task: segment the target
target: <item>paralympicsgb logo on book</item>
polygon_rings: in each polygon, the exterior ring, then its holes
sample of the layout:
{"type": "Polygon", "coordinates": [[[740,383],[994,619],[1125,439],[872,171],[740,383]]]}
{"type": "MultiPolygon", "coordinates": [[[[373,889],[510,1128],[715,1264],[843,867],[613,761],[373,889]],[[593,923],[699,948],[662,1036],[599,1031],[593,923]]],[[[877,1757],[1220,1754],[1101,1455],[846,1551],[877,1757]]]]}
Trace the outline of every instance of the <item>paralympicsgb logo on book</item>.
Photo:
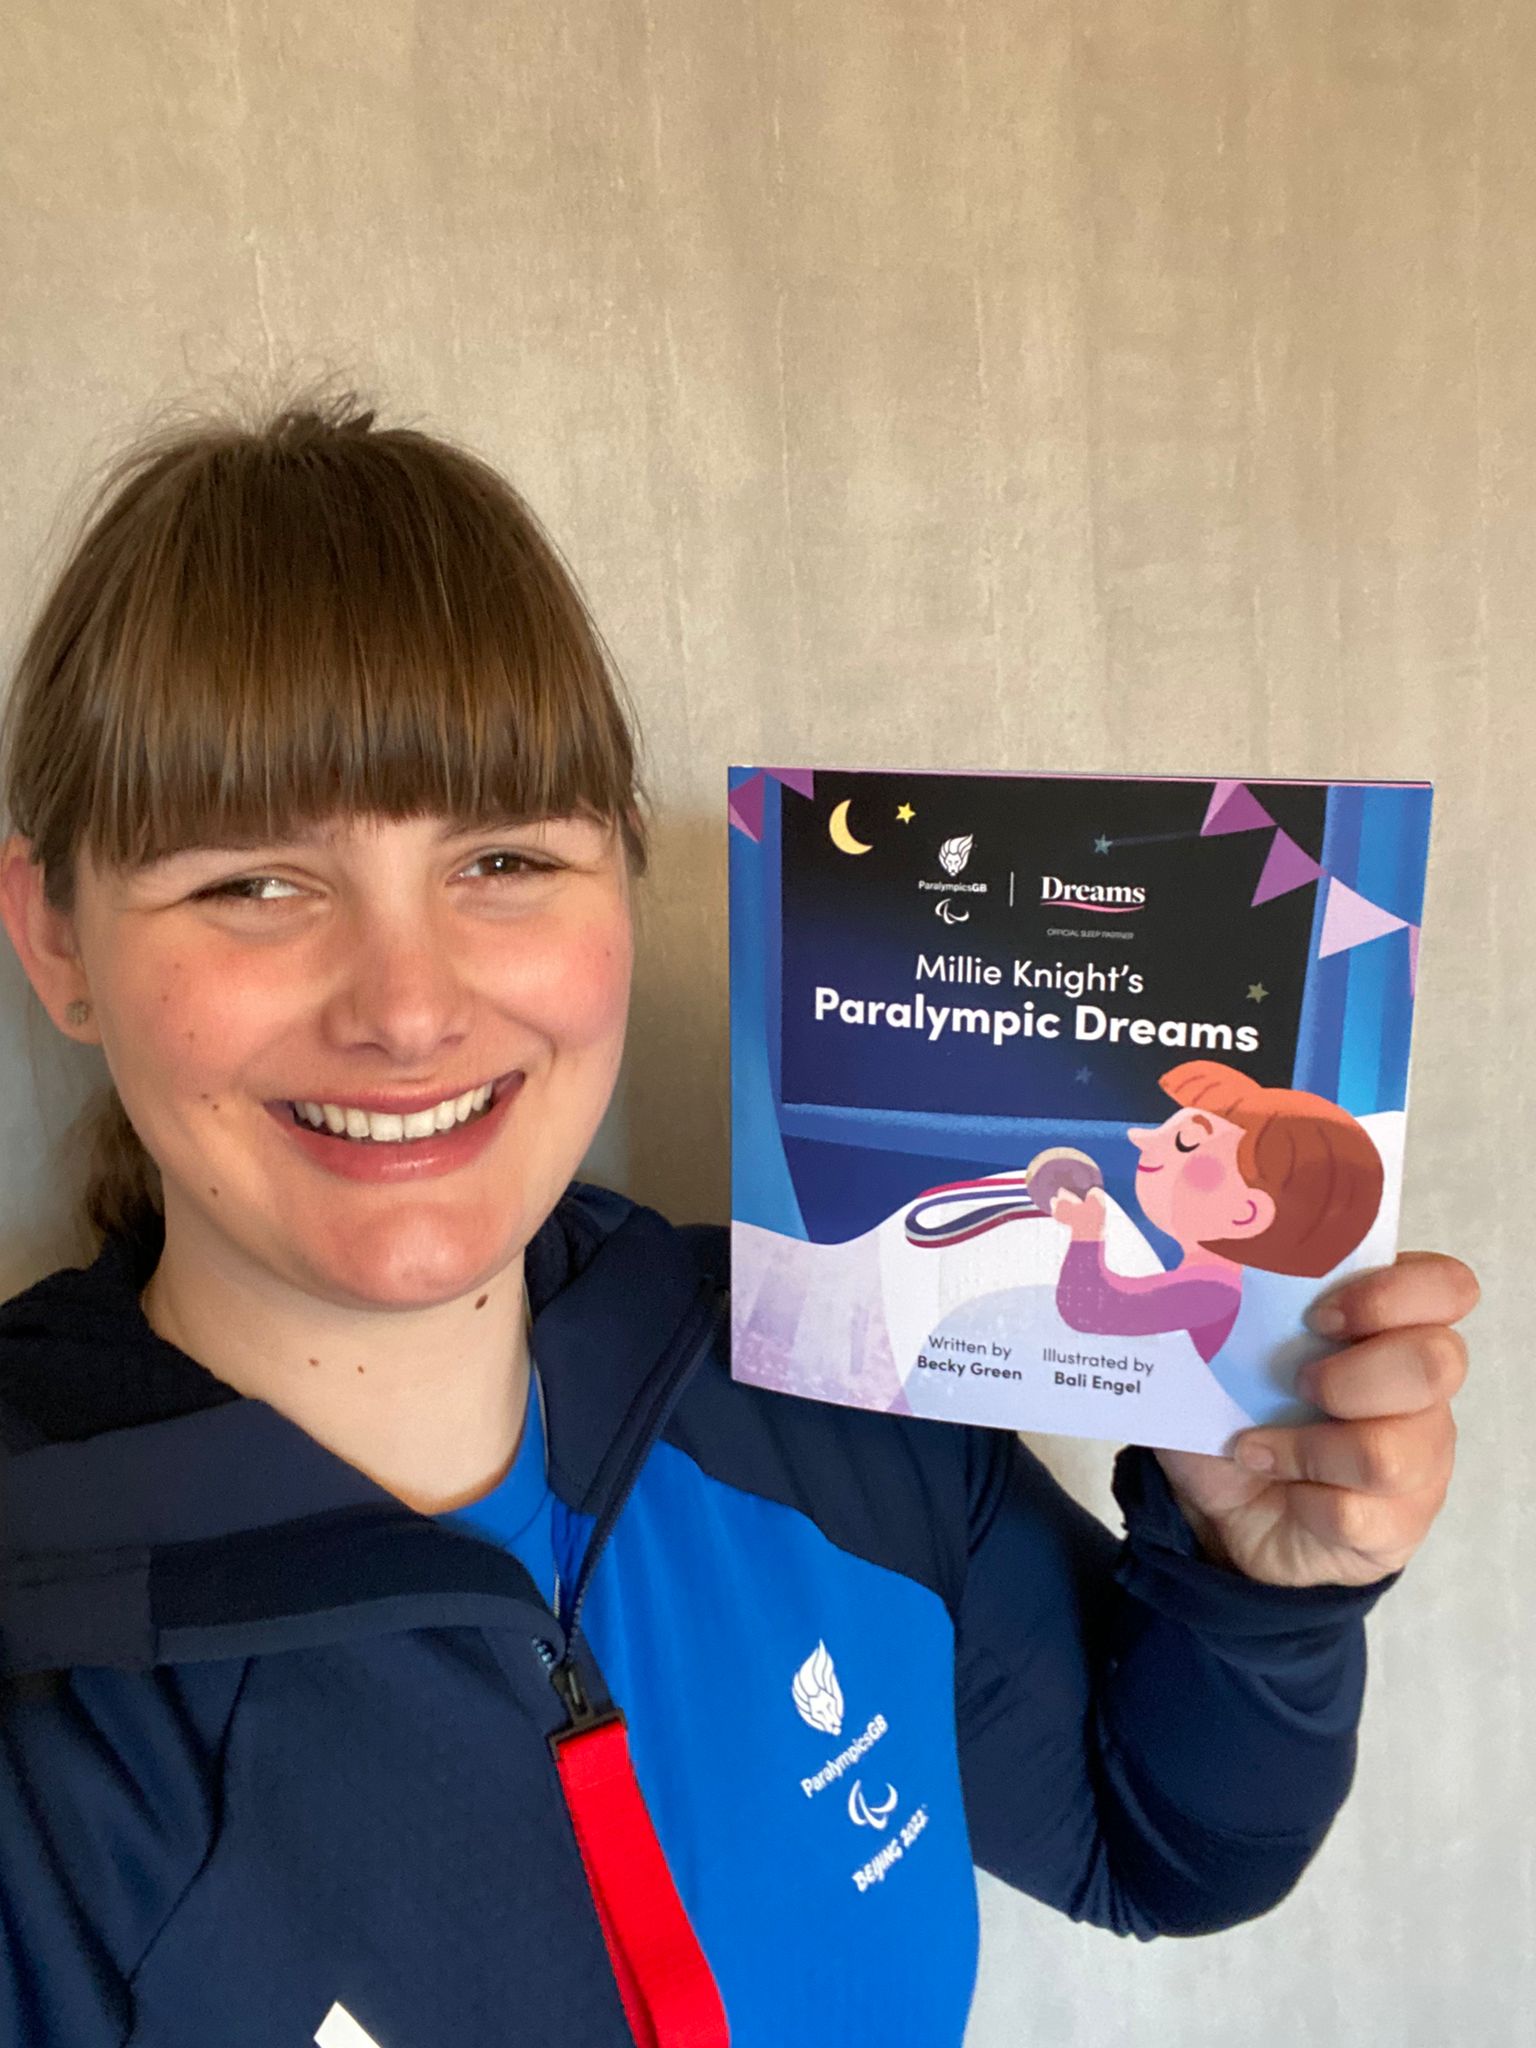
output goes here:
{"type": "Polygon", "coordinates": [[[954,835],[944,841],[939,848],[938,858],[945,871],[952,877],[957,876],[967,864],[974,842],[974,834],[954,835]]]}
{"type": "Polygon", "coordinates": [[[813,1728],[836,1737],[841,1734],[844,1710],[844,1700],[833,1662],[823,1642],[819,1641],[816,1650],[799,1668],[792,1683],[792,1698],[802,1719],[813,1728]]]}

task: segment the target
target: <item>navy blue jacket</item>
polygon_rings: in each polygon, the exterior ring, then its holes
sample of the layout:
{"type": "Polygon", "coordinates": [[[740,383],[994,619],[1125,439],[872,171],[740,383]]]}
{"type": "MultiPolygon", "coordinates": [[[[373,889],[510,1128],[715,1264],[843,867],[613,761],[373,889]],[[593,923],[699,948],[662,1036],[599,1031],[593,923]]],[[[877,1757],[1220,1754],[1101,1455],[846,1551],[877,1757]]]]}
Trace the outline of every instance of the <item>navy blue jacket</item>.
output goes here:
{"type": "Polygon", "coordinates": [[[263,1403],[243,1398],[149,1328],[137,1301],[159,1243],[110,1237],[91,1266],[59,1270],[0,1308],[0,1697],[0,2038],[38,2048],[304,2048],[344,2013],[380,2048],[618,2047],[630,2040],[546,1738],[567,1719],[558,1679],[573,1660],[593,1700],[625,1709],[637,1771],[681,1896],[722,1990],[736,2048],[792,2041],[959,2044],[975,1975],[975,1864],[1068,1914],[1126,1935],[1203,1934],[1263,1913],[1291,1890],[1350,1785],[1364,1676],[1363,1615],[1382,1588],[1268,1589],[1203,1560],[1149,1452],[1121,1452],[1113,1481],[1128,1533],[1114,1538],[1010,1434],[811,1403],[730,1380],[726,1231],[673,1225],[615,1193],[575,1182],[526,1253],[549,1474],[532,1473],[552,1570],[481,1531],[412,1511],[263,1403]]]}

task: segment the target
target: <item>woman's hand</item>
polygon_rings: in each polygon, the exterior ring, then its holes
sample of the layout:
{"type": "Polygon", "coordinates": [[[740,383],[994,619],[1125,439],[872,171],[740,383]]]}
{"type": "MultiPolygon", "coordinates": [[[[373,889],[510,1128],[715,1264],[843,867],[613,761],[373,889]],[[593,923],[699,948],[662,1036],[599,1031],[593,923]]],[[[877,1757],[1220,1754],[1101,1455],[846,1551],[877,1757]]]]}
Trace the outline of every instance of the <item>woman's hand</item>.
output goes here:
{"type": "Polygon", "coordinates": [[[1103,1238],[1105,1226],[1104,1196],[1101,1190],[1094,1188],[1081,1198],[1067,1191],[1060,1192],[1052,1199],[1050,1211],[1052,1218],[1067,1225],[1074,1241],[1096,1241],[1103,1238]]]}
{"type": "Polygon", "coordinates": [[[1233,1445],[1238,1460],[1163,1449],[1155,1453],[1206,1555],[1259,1581],[1288,1586],[1369,1584],[1399,1570],[1419,1546],[1445,1499],[1457,1436],[1449,1404],[1467,1375],[1466,1345],[1450,1325],[1469,1313],[1480,1297],[1477,1279],[1461,1260],[1434,1253],[1402,1253],[1395,1265],[1345,1282],[1312,1316],[1320,1332],[1352,1338],[1347,1347],[1304,1368],[1297,1389],[1331,1419],[1290,1427],[1266,1427],[1242,1432],[1233,1445]]]}

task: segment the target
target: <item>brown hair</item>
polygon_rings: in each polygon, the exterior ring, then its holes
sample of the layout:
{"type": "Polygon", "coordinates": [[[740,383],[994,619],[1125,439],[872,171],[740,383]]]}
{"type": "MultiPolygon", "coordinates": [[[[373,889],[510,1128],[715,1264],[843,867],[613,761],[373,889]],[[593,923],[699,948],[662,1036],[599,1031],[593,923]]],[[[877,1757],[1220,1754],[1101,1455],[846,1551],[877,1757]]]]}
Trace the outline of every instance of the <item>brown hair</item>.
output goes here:
{"type": "MultiPolygon", "coordinates": [[[[144,439],[112,465],[26,642],[0,726],[0,798],[43,869],[47,902],[71,915],[82,843],[96,865],[126,869],[197,844],[275,843],[338,812],[401,819],[437,812],[465,826],[580,811],[617,826],[632,878],[647,867],[648,835],[628,696],[570,571],[517,490],[474,455],[415,428],[374,426],[374,415],[348,394],[301,401],[247,423],[227,415],[182,424],[144,439]]],[[[76,1122],[88,1159],[79,1221],[90,1235],[137,1228],[164,1209],[160,1177],[113,1088],[76,1122]]]]}
{"type": "Polygon", "coordinates": [[[1242,1128],[1236,1163],[1245,1183],[1273,1198],[1277,1209],[1271,1226],[1256,1238],[1211,1241],[1204,1247],[1243,1265],[1296,1276],[1323,1277],[1359,1246],[1378,1214],[1384,1181],[1382,1160],[1368,1133],[1349,1113],[1327,1099],[1308,1092],[1262,1086],[1238,1070],[1216,1062],[1194,1061],[1176,1066],[1161,1077],[1160,1087],[1182,1106],[1203,1109],[1242,1128]]]}

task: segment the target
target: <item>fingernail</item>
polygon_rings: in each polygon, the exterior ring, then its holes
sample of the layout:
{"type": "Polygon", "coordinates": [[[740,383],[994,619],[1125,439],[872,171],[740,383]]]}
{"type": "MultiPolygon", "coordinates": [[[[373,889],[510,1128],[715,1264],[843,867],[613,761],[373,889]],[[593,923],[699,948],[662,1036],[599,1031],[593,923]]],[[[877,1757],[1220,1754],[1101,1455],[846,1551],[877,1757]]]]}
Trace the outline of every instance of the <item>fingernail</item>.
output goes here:
{"type": "Polygon", "coordinates": [[[1259,1472],[1273,1471],[1277,1463],[1275,1453],[1263,1442],[1244,1442],[1237,1447],[1236,1455],[1237,1461],[1247,1468],[1259,1472]]]}
{"type": "Polygon", "coordinates": [[[1343,1334],[1347,1326],[1345,1313],[1340,1307],[1330,1305],[1321,1307],[1313,1311],[1310,1319],[1314,1328],[1321,1334],[1332,1337],[1343,1334]]]}

